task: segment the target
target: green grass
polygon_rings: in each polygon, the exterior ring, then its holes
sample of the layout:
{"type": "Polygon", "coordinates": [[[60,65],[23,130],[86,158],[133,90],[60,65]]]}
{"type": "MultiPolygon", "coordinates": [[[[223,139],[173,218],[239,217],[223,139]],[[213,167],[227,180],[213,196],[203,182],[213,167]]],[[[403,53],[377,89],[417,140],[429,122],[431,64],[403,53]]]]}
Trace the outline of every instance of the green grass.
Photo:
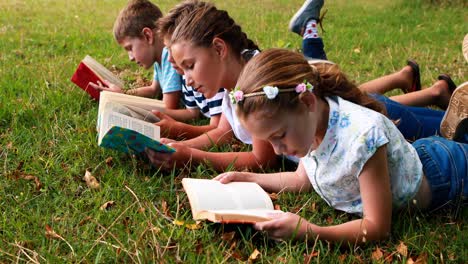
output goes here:
{"type": "MultiPolygon", "coordinates": [[[[79,61],[88,53],[109,67],[123,72],[123,77],[130,81],[140,77],[151,78],[151,72],[145,72],[128,61],[126,53],[114,43],[111,32],[114,18],[127,1],[10,0],[0,2],[0,145],[0,263],[18,262],[150,262],[163,260],[169,262],[228,262],[247,261],[256,248],[261,254],[256,261],[288,263],[312,261],[324,263],[383,262],[374,257],[379,248],[388,262],[403,263],[409,258],[426,257],[430,263],[468,263],[468,245],[467,210],[435,214],[403,212],[394,214],[392,236],[387,240],[362,246],[346,245],[340,248],[326,243],[273,242],[247,226],[224,226],[202,222],[198,230],[174,224],[173,219],[192,224],[188,202],[179,182],[185,176],[209,178],[216,175],[212,168],[201,166],[169,172],[160,172],[140,161],[124,155],[97,147],[95,128],[97,105],[69,81],[79,61]],[[81,179],[88,167],[101,183],[100,190],[90,190],[81,179]],[[407,258],[396,251],[400,241],[408,247],[407,258]],[[100,210],[100,205],[112,200],[116,205],[108,210],[100,210]],[[36,176],[40,184],[24,179],[25,175],[36,176]],[[106,164],[107,157],[113,157],[112,164],[106,164]]],[[[324,24],[326,31],[323,35],[329,59],[339,63],[348,74],[359,83],[395,71],[403,66],[407,58],[414,58],[420,63],[423,84],[428,85],[434,81],[439,73],[450,73],[457,84],[466,81],[467,65],[461,53],[461,41],[468,30],[466,1],[406,1],[336,0],[325,4],[328,11],[324,24]]],[[[275,47],[300,48],[301,39],[286,30],[289,19],[303,1],[297,0],[215,0],[219,8],[227,9],[248,35],[263,48],[275,47]]],[[[301,215],[318,224],[336,224],[349,220],[351,216],[333,210],[312,193],[308,195],[281,194],[276,202],[284,210],[295,211],[304,206],[301,215]]],[[[164,11],[168,11],[175,1],[157,1],[164,11]]]]}

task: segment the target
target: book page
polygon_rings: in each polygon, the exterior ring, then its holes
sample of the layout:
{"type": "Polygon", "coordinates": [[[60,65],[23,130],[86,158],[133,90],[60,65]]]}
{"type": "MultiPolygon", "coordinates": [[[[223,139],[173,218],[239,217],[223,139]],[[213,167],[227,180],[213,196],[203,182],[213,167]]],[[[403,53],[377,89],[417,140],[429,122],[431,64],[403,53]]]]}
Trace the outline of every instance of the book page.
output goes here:
{"type": "Polygon", "coordinates": [[[124,88],[124,82],[118,78],[118,77],[105,67],[90,56],[86,55],[82,62],[86,64],[91,70],[103,80],[107,80],[112,83],[122,88],[124,88]]]}
{"type": "MultiPolygon", "coordinates": [[[[154,124],[146,122],[118,112],[113,110],[116,106],[113,104],[108,103],[110,107],[105,110],[102,116],[101,125],[99,128],[99,136],[98,143],[101,143],[102,138],[111,127],[116,126],[133,130],[138,132],[152,139],[156,140],[160,140],[160,128],[154,124]]],[[[124,111],[125,108],[121,108],[120,110],[124,111]]]]}
{"type": "Polygon", "coordinates": [[[256,183],[242,182],[235,182],[227,184],[223,184],[218,181],[213,180],[199,179],[183,178],[182,183],[188,195],[194,216],[195,216],[198,211],[231,210],[260,209],[268,209],[273,210],[273,204],[267,193],[256,183]]]}

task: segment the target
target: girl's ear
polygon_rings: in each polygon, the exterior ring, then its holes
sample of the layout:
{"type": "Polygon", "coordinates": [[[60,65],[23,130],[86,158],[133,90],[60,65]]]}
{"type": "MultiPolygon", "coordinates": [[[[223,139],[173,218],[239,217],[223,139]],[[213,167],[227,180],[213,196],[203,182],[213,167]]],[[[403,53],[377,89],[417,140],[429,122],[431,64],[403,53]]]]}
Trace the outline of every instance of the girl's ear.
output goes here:
{"type": "Polygon", "coordinates": [[[299,99],[307,108],[310,112],[314,112],[316,111],[317,101],[317,97],[311,92],[305,92],[299,95],[299,99]]]}
{"type": "Polygon", "coordinates": [[[218,55],[223,58],[224,57],[227,55],[227,46],[226,42],[222,39],[217,37],[215,37],[212,42],[212,45],[218,55]]]}
{"type": "Polygon", "coordinates": [[[149,44],[153,44],[154,42],[154,38],[155,34],[152,29],[151,29],[147,27],[145,27],[144,29],[143,27],[142,33],[143,37],[149,44]]]}

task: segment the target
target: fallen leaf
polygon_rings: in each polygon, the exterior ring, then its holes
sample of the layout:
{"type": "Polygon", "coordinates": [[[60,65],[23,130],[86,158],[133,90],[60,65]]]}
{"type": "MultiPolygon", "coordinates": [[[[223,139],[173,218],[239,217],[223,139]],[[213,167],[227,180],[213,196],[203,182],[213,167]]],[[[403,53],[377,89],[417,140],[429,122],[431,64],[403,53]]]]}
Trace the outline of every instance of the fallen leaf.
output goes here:
{"type": "Polygon", "coordinates": [[[100,206],[100,210],[105,210],[109,209],[115,205],[115,202],[111,200],[112,201],[109,201],[100,206]]]}
{"type": "Polygon", "coordinates": [[[167,217],[168,213],[169,209],[168,211],[167,201],[163,200],[162,200],[161,204],[163,213],[164,213],[167,217]]]}
{"type": "Polygon", "coordinates": [[[425,253],[423,253],[417,257],[416,261],[413,263],[418,264],[426,264],[427,262],[428,257],[427,253],[423,252],[425,253]]]}
{"type": "Polygon", "coordinates": [[[257,259],[261,254],[256,248],[250,255],[249,257],[249,261],[253,261],[257,259]]]}
{"type": "Polygon", "coordinates": [[[278,194],[276,193],[270,193],[268,194],[271,200],[274,201],[278,200],[278,194]]]}
{"type": "Polygon", "coordinates": [[[231,231],[233,232],[223,233],[221,238],[222,238],[223,241],[228,241],[228,242],[234,239],[235,235],[235,231],[231,231]]]}
{"type": "Polygon", "coordinates": [[[96,189],[100,188],[100,185],[96,178],[87,170],[86,171],[84,176],[83,179],[86,183],[88,187],[92,189],[96,189]]]}
{"type": "Polygon", "coordinates": [[[105,162],[108,167],[111,167],[113,164],[113,157],[109,157],[107,158],[106,158],[105,162]]]}
{"type": "Polygon", "coordinates": [[[315,212],[316,210],[316,203],[314,203],[316,202],[312,203],[311,207],[310,207],[312,212],[315,212]]]}
{"type": "Polygon", "coordinates": [[[178,226],[182,226],[186,223],[184,221],[180,220],[174,220],[173,223],[174,224],[178,226]]]}
{"type": "Polygon", "coordinates": [[[396,249],[399,254],[405,257],[409,256],[408,255],[407,247],[401,240],[399,245],[398,245],[396,249]]]}
{"type": "Polygon", "coordinates": [[[61,236],[56,233],[47,223],[45,227],[46,231],[45,234],[47,238],[56,239],[61,239],[61,236]]]}
{"type": "Polygon", "coordinates": [[[310,263],[312,260],[312,258],[317,257],[319,255],[319,251],[315,251],[311,253],[307,255],[308,254],[304,254],[304,263],[310,263]]]}
{"type": "Polygon", "coordinates": [[[343,254],[339,256],[338,259],[340,262],[340,263],[344,262],[344,261],[347,257],[347,255],[345,254],[343,254]]]}
{"type": "Polygon", "coordinates": [[[21,175],[20,178],[22,178],[26,180],[34,180],[36,186],[36,190],[39,191],[41,189],[42,185],[42,184],[37,176],[27,175],[21,175]]]}
{"type": "Polygon", "coordinates": [[[239,261],[243,261],[244,260],[241,253],[240,252],[236,250],[237,251],[232,252],[230,255],[234,258],[239,261]]]}
{"type": "Polygon", "coordinates": [[[79,226],[81,226],[85,224],[87,222],[91,220],[91,218],[92,217],[88,216],[86,217],[82,220],[79,222],[79,226]]]}
{"type": "Polygon", "coordinates": [[[191,230],[197,230],[201,228],[201,224],[199,223],[195,223],[191,224],[185,224],[185,227],[191,230]]]}
{"type": "Polygon", "coordinates": [[[195,251],[197,255],[201,255],[203,251],[203,245],[200,239],[198,239],[196,244],[195,251]]]}
{"type": "Polygon", "coordinates": [[[144,207],[140,207],[137,211],[139,212],[137,213],[144,213],[146,209],[144,207]]]}
{"type": "Polygon", "coordinates": [[[372,254],[372,259],[375,260],[379,260],[383,258],[383,253],[379,247],[378,246],[372,254]]]}

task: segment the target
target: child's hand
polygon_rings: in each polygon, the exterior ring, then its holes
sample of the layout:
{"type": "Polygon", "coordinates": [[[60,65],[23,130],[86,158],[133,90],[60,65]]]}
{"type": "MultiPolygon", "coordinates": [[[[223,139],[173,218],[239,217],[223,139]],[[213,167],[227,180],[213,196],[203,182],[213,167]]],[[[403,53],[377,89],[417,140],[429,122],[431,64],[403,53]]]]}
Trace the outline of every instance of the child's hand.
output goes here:
{"type": "Polygon", "coordinates": [[[177,121],[173,119],[173,118],[166,114],[156,110],[153,110],[152,113],[160,119],[160,121],[154,124],[160,127],[163,134],[164,135],[168,137],[174,138],[180,136],[179,126],[177,126],[181,123],[177,121]]]}
{"type": "Polygon", "coordinates": [[[161,138],[160,141],[161,143],[165,144],[174,143],[172,142],[176,142],[178,141],[168,138],[161,138]]]}
{"type": "Polygon", "coordinates": [[[192,155],[191,154],[191,149],[185,145],[180,143],[174,143],[176,142],[167,144],[176,150],[174,153],[167,153],[157,152],[151,149],[146,149],[145,151],[149,159],[153,165],[166,169],[171,169],[175,166],[180,167],[187,163],[191,160],[192,155]]]}
{"type": "Polygon", "coordinates": [[[309,236],[313,235],[309,226],[311,225],[308,221],[296,214],[291,213],[287,212],[283,212],[271,215],[273,220],[263,222],[259,222],[254,224],[254,228],[260,231],[266,232],[268,236],[275,240],[292,239],[300,239],[305,237],[309,230],[309,236]]]}
{"type": "Polygon", "coordinates": [[[106,80],[104,80],[104,86],[99,80],[96,84],[92,82],[89,82],[89,86],[90,86],[95,89],[101,91],[108,91],[112,92],[123,93],[123,92],[122,88],[106,80]]]}
{"type": "Polygon", "coordinates": [[[246,181],[246,178],[242,172],[233,171],[231,172],[226,172],[221,174],[214,178],[213,179],[213,180],[217,180],[224,184],[231,182],[240,181],[246,181]]]}

